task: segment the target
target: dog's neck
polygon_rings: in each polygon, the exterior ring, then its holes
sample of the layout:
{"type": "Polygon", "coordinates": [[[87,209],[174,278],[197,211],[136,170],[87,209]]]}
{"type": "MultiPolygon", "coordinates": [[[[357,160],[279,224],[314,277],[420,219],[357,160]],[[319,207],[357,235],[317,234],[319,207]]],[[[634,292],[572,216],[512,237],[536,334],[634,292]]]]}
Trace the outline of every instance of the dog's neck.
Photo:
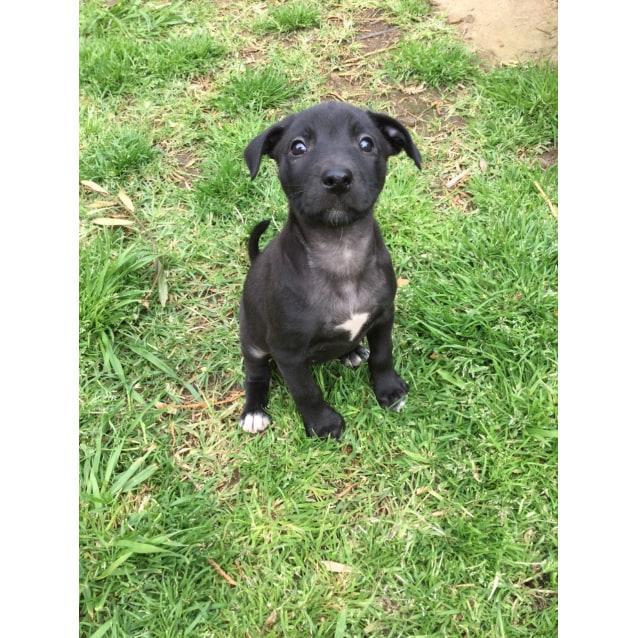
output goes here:
{"type": "Polygon", "coordinates": [[[292,216],[288,221],[289,230],[300,250],[296,257],[303,259],[305,267],[322,272],[334,279],[354,279],[367,268],[374,253],[371,246],[375,240],[374,228],[375,222],[374,217],[370,214],[348,225],[332,227],[328,226],[315,226],[307,229],[292,216]]]}

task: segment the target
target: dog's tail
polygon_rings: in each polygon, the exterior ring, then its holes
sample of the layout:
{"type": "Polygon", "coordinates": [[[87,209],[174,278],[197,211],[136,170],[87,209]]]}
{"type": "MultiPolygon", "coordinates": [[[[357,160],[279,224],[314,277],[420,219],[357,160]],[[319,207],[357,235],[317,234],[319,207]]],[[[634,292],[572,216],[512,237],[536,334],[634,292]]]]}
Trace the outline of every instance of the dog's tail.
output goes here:
{"type": "Polygon", "coordinates": [[[260,253],[259,246],[259,240],[262,235],[270,224],[270,220],[263,220],[254,227],[249,237],[248,244],[248,252],[251,264],[260,253]]]}

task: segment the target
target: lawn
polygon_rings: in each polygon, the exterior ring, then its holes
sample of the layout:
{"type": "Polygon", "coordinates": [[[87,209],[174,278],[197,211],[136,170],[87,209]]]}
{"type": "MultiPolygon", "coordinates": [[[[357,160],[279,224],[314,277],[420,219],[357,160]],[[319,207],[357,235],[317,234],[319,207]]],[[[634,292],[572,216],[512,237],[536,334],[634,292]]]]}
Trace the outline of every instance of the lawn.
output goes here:
{"type": "Polygon", "coordinates": [[[487,68],[427,2],[412,0],[357,0],[338,2],[161,2],[85,0],[80,5],[80,217],[79,222],[80,396],[79,421],[80,635],[84,637],[366,637],[548,637],[557,635],[557,68],[544,63],[487,68]],[[376,213],[399,278],[394,336],[397,369],[411,386],[406,407],[398,414],[377,406],[366,367],[352,371],[335,362],[314,369],[328,401],[347,421],[339,442],[309,439],[282,379],[275,374],[269,409],[273,424],[255,437],[241,431],[242,371],[237,318],[241,288],[248,266],[246,239],[254,223],[272,218],[266,240],[285,222],[286,204],[270,160],[252,183],[241,154],[250,139],[286,114],[330,98],[397,116],[408,127],[424,159],[420,173],[405,155],[393,157],[376,213]]]}

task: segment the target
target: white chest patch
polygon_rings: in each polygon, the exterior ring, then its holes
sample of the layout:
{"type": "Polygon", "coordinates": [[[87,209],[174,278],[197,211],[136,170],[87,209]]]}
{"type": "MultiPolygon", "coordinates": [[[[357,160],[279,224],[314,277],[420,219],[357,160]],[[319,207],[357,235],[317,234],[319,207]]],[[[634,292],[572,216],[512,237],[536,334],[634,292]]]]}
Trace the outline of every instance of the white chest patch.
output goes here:
{"type": "Polygon", "coordinates": [[[355,313],[348,319],[341,324],[335,327],[339,330],[344,330],[350,333],[350,337],[353,341],[369,317],[369,313],[355,313]]]}

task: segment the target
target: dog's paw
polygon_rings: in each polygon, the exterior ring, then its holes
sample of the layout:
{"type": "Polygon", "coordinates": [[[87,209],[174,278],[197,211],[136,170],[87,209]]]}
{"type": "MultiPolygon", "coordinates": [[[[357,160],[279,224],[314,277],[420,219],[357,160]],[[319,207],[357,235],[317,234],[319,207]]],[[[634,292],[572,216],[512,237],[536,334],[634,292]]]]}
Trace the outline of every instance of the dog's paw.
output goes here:
{"type": "Polygon", "coordinates": [[[354,368],[358,367],[361,363],[368,360],[370,355],[369,351],[365,348],[361,346],[357,346],[354,350],[339,358],[340,362],[346,367],[350,368],[354,368]]]}
{"type": "Polygon", "coordinates": [[[390,409],[398,413],[405,405],[407,401],[408,387],[407,383],[397,374],[393,372],[392,375],[388,375],[373,380],[373,386],[376,397],[381,407],[390,409]]]}
{"type": "Polygon", "coordinates": [[[407,402],[407,395],[405,395],[393,404],[389,405],[389,409],[396,412],[400,412],[407,402]]]}
{"type": "Polygon", "coordinates": [[[270,423],[270,418],[266,413],[260,410],[256,410],[242,415],[240,419],[240,425],[244,431],[253,434],[262,432],[267,428],[270,423]]]}
{"type": "Polygon", "coordinates": [[[345,424],[343,417],[328,406],[318,417],[304,422],[306,432],[309,437],[316,436],[322,439],[332,438],[337,440],[341,437],[345,424]]]}

